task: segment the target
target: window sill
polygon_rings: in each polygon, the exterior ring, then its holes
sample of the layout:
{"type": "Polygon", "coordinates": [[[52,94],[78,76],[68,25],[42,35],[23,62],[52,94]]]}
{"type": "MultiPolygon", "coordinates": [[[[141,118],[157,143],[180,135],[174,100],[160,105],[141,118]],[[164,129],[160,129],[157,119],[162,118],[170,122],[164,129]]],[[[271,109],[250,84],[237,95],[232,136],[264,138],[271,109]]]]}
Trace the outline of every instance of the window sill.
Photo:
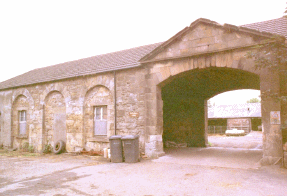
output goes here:
{"type": "Polygon", "coordinates": [[[15,137],[18,139],[28,139],[28,136],[26,135],[19,135],[15,137]]]}
{"type": "Polygon", "coordinates": [[[109,140],[107,136],[95,136],[86,140],[89,142],[109,142],[109,140]]]}

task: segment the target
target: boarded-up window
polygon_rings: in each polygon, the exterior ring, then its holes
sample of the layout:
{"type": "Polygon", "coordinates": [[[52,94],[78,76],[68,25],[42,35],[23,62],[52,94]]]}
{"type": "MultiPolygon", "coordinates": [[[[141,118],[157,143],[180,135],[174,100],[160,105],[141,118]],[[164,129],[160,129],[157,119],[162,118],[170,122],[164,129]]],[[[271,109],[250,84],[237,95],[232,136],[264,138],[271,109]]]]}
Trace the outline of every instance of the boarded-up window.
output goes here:
{"type": "Polygon", "coordinates": [[[96,106],[94,110],[94,135],[107,135],[107,106],[96,106]]]}
{"type": "Polygon", "coordinates": [[[21,135],[25,135],[26,133],[26,111],[24,110],[20,111],[19,112],[19,134],[21,135]]]}

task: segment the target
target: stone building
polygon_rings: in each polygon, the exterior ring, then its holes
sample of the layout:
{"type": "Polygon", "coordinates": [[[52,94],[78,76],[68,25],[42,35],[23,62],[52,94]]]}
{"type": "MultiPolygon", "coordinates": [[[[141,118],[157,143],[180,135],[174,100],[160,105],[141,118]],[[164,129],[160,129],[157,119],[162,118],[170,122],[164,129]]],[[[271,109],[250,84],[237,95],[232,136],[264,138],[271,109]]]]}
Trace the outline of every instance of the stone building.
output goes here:
{"type": "Polygon", "coordinates": [[[216,133],[216,128],[220,133],[224,133],[227,129],[235,129],[244,130],[246,134],[247,133],[248,133],[252,130],[258,130],[258,127],[262,125],[261,116],[261,103],[241,103],[243,104],[222,105],[218,105],[211,107],[208,108],[208,124],[210,131],[208,132],[212,133],[212,129],[214,129],[214,133],[216,133]],[[222,128],[220,127],[224,128],[226,129],[220,129],[222,128]]]}
{"type": "MultiPolygon", "coordinates": [[[[158,157],[164,153],[163,144],[163,139],[172,138],[183,140],[190,146],[203,146],[207,143],[206,130],[207,117],[206,100],[215,95],[226,91],[240,89],[255,89],[264,91],[280,92],[278,74],[271,73],[267,70],[256,70],[252,60],[246,59],[245,55],[255,45],[277,33],[286,36],[286,18],[282,17],[278,19],[247,25],[240,27],[228,24],[221,25],[213,21],[205,19],[198,19],[165,42],[125,50],[64,63],[34,70],[0,83],[0,123],[1,127],[0,144],[6,147],[20,147],[27,141],[39,152],[48,144],[54,145],[57,140],[65,140],[68,153],[73,151],[79,146],[88,150],[101,150],[109,145],[109,137],[116,134],[120,135],[135,134],[140,135],[140,150],[150,157],[158,157]]],[[[262,99],[262,118],[264,130],[263,149],[263,162],[270,164],[282,157],[282,135],[280,129],[281,121],[274,124],[269,121],[271,112],[281,112],[281,104],[270,98],[262,99]]],[[[285,112],[280,119],[287,119],[285,112]]]]}

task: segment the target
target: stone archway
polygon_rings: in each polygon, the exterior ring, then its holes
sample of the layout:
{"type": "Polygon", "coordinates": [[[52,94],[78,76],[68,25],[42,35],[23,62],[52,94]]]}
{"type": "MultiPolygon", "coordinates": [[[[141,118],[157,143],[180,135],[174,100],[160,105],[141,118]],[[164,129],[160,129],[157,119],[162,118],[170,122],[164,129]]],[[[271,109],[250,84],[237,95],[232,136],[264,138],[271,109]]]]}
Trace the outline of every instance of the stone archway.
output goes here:
{"type": "Polygon", "coordinates": [[[170,141],[176,143],[186,144],[186,146],[193,147],[204,147],[207,143],[207,127],[206,106],[205,101],[216,94],[231,90],[244,89],[260,89],[260,81],[258,75],[248,72],[240,70],[228,68],[217,68],[213,67],[213,68],[198,69],[180,74],[175,78],[165,82],[165,85],[161,88],[163,103],[163,142],[170,141]]]}
{"type": "MultiPolygon", "coordinates": [[[[243,89],[259,89],[263,95],[265,91],[270,91],[274,93],[279,92],[279,84],[278,75],[275,73],[271,73],[265,70],[261,70],[261,72],[251,71],[250,67],[253,66],[252,61],[244,61],[251,63],[244,65],[249,69],[240,69],[236,68],[215,66],[213,67],[206,67],[191,69],[183,69],[175,75],[171,75],[170,71],[166,77],[167,72],[166,69],[172,69],[172,66],[165,67],[163,66],[159,69],[154,69],[152,65],[147,78],[149,78],[147,84],[149,91],[146,102],[148,110],[147,109],[146,146],[146,153],[150,156],[158,156],[163,153],[163,140],[162,142],[164,112],[163,107],[162,88],[171,83],[178,81],[183,80],[185,74],[193,70],[197,70],[198,73],[208,69],[219,69],[217,68],[235,70],[228,73],[249,73],[251,79],[247,79],[242,83],[239,82],[240,85],[236,86],[235,83],[240,81],[240,77],[245,75],[245,74],[235,77],[231,86],[225,85],[224,80],[221,81],[220,86],[225,88],[215,90],[216,91],[198,83],[201,88],[200,92],[204,94],[200,95],[201,99],[193,100],[188,101],[193,101],[193,105],[200,106],[201,114],[202,114],[200,118],[204,119],[204,100],[218,93],[230,90],[243,89]],[[252,85],[252,80],[256,81],[256,86],[252,85]]],[[[272,124],[270,120],[270,116],[273,111],[280,111],[280,102],[271,97],[262,97],[262,122],[264,131],[263,132],[263,155],[262,164],[272,164],[279,160],[282,156],[282,135],[280,129],[280,124],[272,124]]],[[[203,74],[197,78],[201,83],[205,81],[207,77],[203,74]]],[[[191,81],[180,81],[185,84],[192,83],[191,81]]],[[[205,143],[201,138],[201,147],[205,143]]],[[[171,61],[169,64],[175,66],[171,61]]],[[[218,81],[222,79],[217,76],[218,81]]],[[[204,125],[200,128],[204,130],[204,125]]],[[[182,104],[188,104],[187,102],[182,104]]]]}
{"type": "MultiPolygon", "coordinates": [[[[148,156],[155,157],[159,156],[163,151],[162,134],[163,136],[163,111],[162,88],[171,81],[176,80],[183,74],[193,70],[203,70],[209,68],[225,68],[252,73],[259,76],[261,94],[265,94],[265,92],[270,92],[273,94],[280,94],[280,89],[278,73],[267,70],[256,70],[252,59],[247,59],[246,55],[248,51],[255,50],[251,47],[261,43],[261,41],[272,35],[255,31],[251,31],[247,29],[230,25],[221,25],[215,22],[204,19],[199,19],[191,24],[151,53],[141,59],[141,63],[145,65],[147,71],[146,78],[146,118],[145,152],[148,156]]],[[[272,164],[281,159],[283,154],[282,145],[282,136],[280,128],[280,123],[272,123],[270,119],[272,112],[277,112],[281,110],[280,102],[271,97],[263,97],[262,103],[263,143],[263,155],[262,164],[272,164]]],[[[203,76],[198,79],[204,80],[203,76]]],[[[204,106],[204,103],[199,104],[204,106]]]]}
{"type": "Polygon", "coordinates": [[[49,145],[54,146],[55,143],[60,140],[66,142],[67,138],[66,137],[66,106],[64,98],[62,94],[58,91],[52,91],[47,95],[45,99],[44,112],[44,120],[43,141],[43,149],[45,149],[45,145],[49,145]]]}

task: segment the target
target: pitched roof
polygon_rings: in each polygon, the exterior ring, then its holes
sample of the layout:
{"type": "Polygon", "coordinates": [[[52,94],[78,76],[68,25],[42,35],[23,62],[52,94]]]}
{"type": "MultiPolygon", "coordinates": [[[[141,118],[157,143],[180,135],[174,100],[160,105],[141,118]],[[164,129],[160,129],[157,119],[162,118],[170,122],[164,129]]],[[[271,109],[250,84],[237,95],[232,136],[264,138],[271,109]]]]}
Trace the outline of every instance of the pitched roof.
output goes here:
{"type": "Polygon", "coordinates": [[[46,82],[76,77],[96,74],[99,73],[117,70],[130,68],[140,66],[139,60],[148,53],[149,53],[162,43],[157,43],[155,44],[147,45],[125,50],[91,57],[50,66],[33,70],[13,78],[0,83],[0,89],[5,89],[46,82]]]}
{"type": "Polygon", "coordinates": [[[256,117],[261,117],[261,103],[245,103],[243,104],[223,105],[215,106],[208,109],[208,118],[237,118],[256,117]]]}
{"type": "Polygon", "coordinates": [[[275,34],[277,34],[285,36],[287,39],[287,16],[283,16],[283,17],[271,20],[260,22],[243,25],[241,26],[244,27],[245,27],[260,31],[263,31],[275,34]]]}
{"type": "MultiPolygon", "coordinates": [[[[154,53],[168,45],[175,37],[179,36],[189,28],[187,27],[165,42],[148,45],[120,51],[96,56],[68,62],[46,67],[33,70],[0,83],[0,90],[41,83],[54,81],[76,77],[90,75],[105,72],[136,67],[140,66],[141,64],[140,60],[147,58],[154,53]]],[[[286,16],[281,18],[262,22],[249,24],[238,27],[226,24],[223,27],[237,29],[250,33],[258,33],[263,36],[270,36],[267,34],[261,33],[258,31],[265,31],[271,33],[278,33],[287,37],[287,20],[286,16]],[[256,31],[249,30],[248,28],[255,29],[256,31]]],[[[218,23],[205,19],[199,19],[190,24],[190,28],[200,22],[209,23],[213,25],[219,25],[218,23]]]]}

